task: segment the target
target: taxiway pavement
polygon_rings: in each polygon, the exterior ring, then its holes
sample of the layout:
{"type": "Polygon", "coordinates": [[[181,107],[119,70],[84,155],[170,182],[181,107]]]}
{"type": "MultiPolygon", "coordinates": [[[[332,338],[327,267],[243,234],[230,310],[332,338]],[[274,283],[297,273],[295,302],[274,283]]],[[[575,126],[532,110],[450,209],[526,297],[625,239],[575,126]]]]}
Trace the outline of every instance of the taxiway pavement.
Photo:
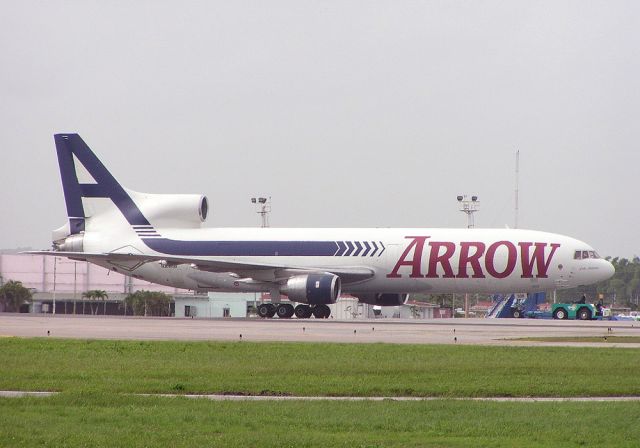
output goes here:
{"type": "Polygon", "coordinates": [[[251,318],[245,319],[195,319],[106,316],[36,315],[0,313],[0,336],[73,338],[92,339],[180,340],[259,341],[287,341],[365,343],[471,344],[492,345],[546,345],[613,346],[639,348],[640,344],[604,342],[604,338],[610,336],[640,336],[640,322],[592,321],[564,321],[525,319],[458,319],[402,320],[381,319],[371,320],[289,320],[251,318]],[[524,341],[520,338],[555,337],[602,337],[603,343],[560,343],[524,341]]]}

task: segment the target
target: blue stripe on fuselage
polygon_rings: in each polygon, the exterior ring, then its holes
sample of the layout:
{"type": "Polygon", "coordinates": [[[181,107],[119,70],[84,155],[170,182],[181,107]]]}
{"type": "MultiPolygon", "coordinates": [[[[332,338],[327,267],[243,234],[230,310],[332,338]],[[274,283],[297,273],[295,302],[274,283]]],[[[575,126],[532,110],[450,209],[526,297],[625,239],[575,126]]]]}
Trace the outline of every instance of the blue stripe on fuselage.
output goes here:
{"type": "Polygon", "coordinates": [[[156,238],[152,239],[142,236],[142,241],[151,249],[164,254],[179,256],[334,256],[337,248],[337,243],[333,241],[193,241],[173,240],[166,238],[156,238]]]}

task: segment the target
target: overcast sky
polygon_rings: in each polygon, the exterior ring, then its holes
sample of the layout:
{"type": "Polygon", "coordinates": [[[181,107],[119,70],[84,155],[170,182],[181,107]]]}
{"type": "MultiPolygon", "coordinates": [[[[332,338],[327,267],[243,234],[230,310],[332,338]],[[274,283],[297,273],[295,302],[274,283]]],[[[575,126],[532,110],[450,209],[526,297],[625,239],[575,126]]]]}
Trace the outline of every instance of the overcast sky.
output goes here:
{"type": "Polygon", "coordinates": [[[49,247],[52,230],[65,223],[66,215],[52,135],[57,132],[78,132],[122,184],[137,191],[205,193],[213,207],[207,226],[255,226],[260,220],[248,198],[258,195],[272,196],[271,224],[275,227],[464,227],[467,219],[458,209],[457,194],[477,194],[482,202],[475,221],[478,227],[514,226],[515,150],[520,149],[520,227],[561,233],[587,241],[603,255],[630,257],[640,253],[640,153],[640,1],[602,1],[236,1],[203,2],[155,1],[4,1],[0,21],[0,204],[0,248],[49,247]]]}

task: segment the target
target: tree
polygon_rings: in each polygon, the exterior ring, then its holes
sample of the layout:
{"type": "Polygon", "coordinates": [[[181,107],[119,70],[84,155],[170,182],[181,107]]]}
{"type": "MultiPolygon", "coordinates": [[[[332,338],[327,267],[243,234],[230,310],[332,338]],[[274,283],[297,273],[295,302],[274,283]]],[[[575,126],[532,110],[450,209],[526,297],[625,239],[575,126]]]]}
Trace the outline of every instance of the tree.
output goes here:
{"type": "Polygon", "coordinates": [[[99,302],[97,301],[102,301],[104,304],[104,310],[103,314],[106,314],[106,300],[108,296],[105,290],[90,290],[83,293],[82,296],[85,299],[90,301],[91,311],[92,315],[96,315],[99,309],[99,302]],[[95,309],[94,311],[94,303],[98,303],[95,309]]]}
{"type": "Polygon", "coordinates": [[[630,282],[629,281],[628,289],[630,293],[630,303],[637,307],[640,296],[640,270],[638,270],[630,282]]]}
{"type": "Polygon", "coordinates": [[[165,293],[159,292],[141,290],[128,295],[124,301],[125,315],[127,308],[132,309],[134,315],[143,316],[169,316],[171,308],[171,297],[165,293]]]}
{"type": "Polygon", "coordinates": [[[4,308],[4,311],[11,312],[19,312],[22,305],[31,301],[32,299],[32,294],[30,290],[24,287],[20,281],[9,281],[0,288],[0,302],[3,306],[0,308],[4,308]]]}

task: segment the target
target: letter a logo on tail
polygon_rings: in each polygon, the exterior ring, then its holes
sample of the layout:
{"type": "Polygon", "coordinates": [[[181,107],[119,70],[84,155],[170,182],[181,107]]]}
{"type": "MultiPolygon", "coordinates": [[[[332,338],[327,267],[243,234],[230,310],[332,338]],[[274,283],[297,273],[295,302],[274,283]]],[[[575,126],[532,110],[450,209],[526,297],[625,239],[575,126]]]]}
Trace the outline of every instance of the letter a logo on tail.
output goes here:
{"type": "Polygon", "coordinates": [[[85,212],[81,198],[107,198],[111,200],[131,225],[150,225],[127,192],[116,180],[78,134],[56,134],[54,137],[56,146],[71,234],[76,234],[85,230],[85,212]],[[96,183],[79,183],[75,164],[76,158],[93,178],[96,183]]]}

